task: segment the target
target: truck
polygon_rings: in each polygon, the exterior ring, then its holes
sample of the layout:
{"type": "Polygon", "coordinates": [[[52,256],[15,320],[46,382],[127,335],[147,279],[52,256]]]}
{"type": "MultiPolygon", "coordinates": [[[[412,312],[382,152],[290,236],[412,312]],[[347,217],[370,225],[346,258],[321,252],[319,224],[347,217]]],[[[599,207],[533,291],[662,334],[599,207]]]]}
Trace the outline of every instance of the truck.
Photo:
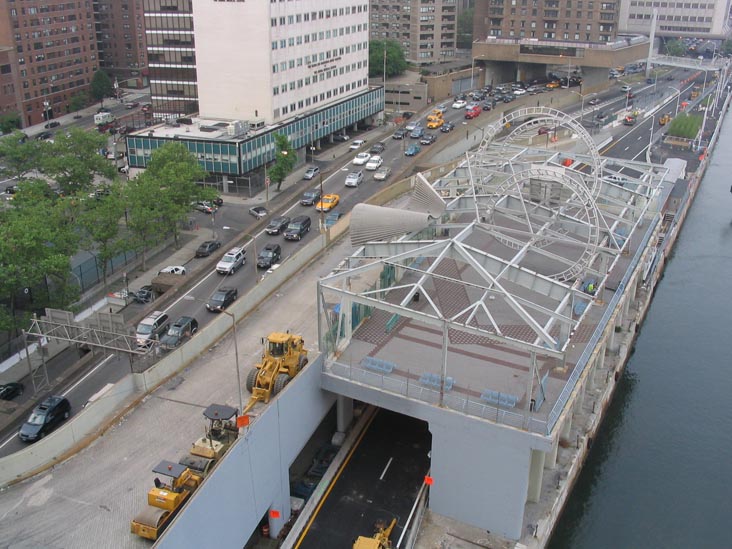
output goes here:
{"type": "Polygon", "coordinates": [[[184,277],[177,274],[169,273],[160,273],[151,280],[152,290],[157,294],[162,294],[169,290],[179,285],[184,281],[184,277]]]}
{"type": "Polygon", "coordinates": [[[94,123],[98,126],[111,123],[115,121],[115,117],[112,113],[106,112],[101,112],[103,113],[98,113],[94,115],[94,123]]]}

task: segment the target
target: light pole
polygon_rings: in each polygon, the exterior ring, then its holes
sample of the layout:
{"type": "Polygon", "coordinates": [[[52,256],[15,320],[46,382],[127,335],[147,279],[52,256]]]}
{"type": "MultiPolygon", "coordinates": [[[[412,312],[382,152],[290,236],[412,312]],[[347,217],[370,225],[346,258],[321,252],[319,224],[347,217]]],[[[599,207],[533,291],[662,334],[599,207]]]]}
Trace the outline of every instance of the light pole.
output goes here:
{"type": "Polygon", "coordinates": [[[681,94],[681,90],[672,86],[667,87],[675,91],[676,93],[677,101],[676,99],[675,117],[678,113],[679,107],[679,102],[681,94]]]}
{"type": "MultiPolygon", "coordinates": [[[[241,414],[244,408],[243,401],[243,392],[241,380],[237,336],[236,318],[234,314],[223,309],[219,311],[232,319],[232,332],[234,340],[235,359],[235,363],[237,382],[239,405],[239,411],[237,415],[241,414]]],[[[187,295],[182,298],[188,301],[196,301],[201,303],[205,303],[201,300],[191,295],[187,295]]]]}
{"type": "MultiPolygon", "coordinates": [[[[485,137],[485,128],[463,121],[462,124],[471,127],[475,128],[481,131],[481,143],[485,137]]],[[[469,129],[466,129],[466,141],[469,137],[469,129]]]]}
{"type": "MultiPolygon", "coordinates": [[[[320,216],[320,228],[321,232],[324,231],[325,227],[324,218],[324,212],[321,207],[321,210],[319,214],[320,216]]],[[[320,198],[321,202],[323,199],[323,182],[322,173],[320,173],[319,176],[319,180],[320,198]]]]}
{"type": "Polygon", "coordinates": [[[648,158],[650,159],[651,150],[653,139],[654,134],[655,118],[655,112],[652,116],[652,118],[650,128],[650,133],[648,149],[648,158]]]}
{"type": "Polygon", "coordinates": [[[49,120],[50,103],[48,100],[44,100],[43,103],[44,109],[43,116],[45,121],[48,122],[49,120]]]}
{"type": "MultiPolygon", "coordinates": [[[[579,96],[581,99],[581,119],[580,121],[582,125],[584,118],[584,103],[586,95],[576,91],[568,90],[569,92],[579,96]]],[[[592,94],[587,94],[590,95],[594,95],[592,94]]]]}

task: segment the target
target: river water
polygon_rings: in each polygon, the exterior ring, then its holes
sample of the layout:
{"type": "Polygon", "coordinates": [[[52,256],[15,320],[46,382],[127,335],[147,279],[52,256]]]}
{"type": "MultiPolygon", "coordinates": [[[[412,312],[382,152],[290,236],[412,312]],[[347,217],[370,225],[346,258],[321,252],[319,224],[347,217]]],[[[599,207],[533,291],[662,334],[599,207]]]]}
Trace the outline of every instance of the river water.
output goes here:
{"type": "Polygon", "coordinates": [[[732,196],[732,123],[728,115],[712,159],[637,340],[635,351],[627,366],[594,446],[551,542],[550,549],[682,548],[689,549],[732,547],[732,362],[732,196]]]}

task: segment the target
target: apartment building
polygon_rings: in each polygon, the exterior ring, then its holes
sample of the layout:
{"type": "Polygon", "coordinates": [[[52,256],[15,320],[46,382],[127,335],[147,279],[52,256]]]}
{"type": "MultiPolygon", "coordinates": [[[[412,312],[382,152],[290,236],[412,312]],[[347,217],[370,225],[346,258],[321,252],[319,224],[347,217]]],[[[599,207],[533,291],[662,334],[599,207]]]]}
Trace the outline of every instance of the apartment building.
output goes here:
{"type": "Polygon", "coordinates": [[[140,76],[141,72],[147,64],[146,57],[143,6],[142,0],[94,0],[93,5],[95,20],[95,28],[98,45],[100,68],[119,80],[140,76]]]}
{"type": "Polygon", "coordinates": [[[556,40],[585,43],[612,42],[617,35],[620,0],[476,0],[475,5],[474,30],[474,40],[484,40],[488,37],[521,39],[556,40]]]}
{"type": "Polygon", "coordinates": [[[371,27],[370,36],[371,40],[380,40],[391,39],[400,43],[403,47],[406,59],[413,64],[430,64],[450,60],[455,56],[458,8],[456,0],[371,0],[371,27]]]}
{"type": "Polygon", "coordinates": [[[0,45],[13,48],[8,57],[7,70],[17,71],[12,79],[15,96],[15,110],[19,113],[24,127],[70,112],[70,102],[75,95],[86,90],[98,66],[97,48],[92,7],[91,2],[74,2],[67,0],[0,0],[0,45]]]}
{"type": "Polygon", "coordinates": [[[712,0],[705,2],[642,0],[626,0],[621,3],[619,24],[621,31],[631,33],[649,33],[654,8],[658,12],[656,36],[679,37],[691,37],[725,39],[730,35],[730,24],[729,20],[731,4],[730,0],[712,0]]]}

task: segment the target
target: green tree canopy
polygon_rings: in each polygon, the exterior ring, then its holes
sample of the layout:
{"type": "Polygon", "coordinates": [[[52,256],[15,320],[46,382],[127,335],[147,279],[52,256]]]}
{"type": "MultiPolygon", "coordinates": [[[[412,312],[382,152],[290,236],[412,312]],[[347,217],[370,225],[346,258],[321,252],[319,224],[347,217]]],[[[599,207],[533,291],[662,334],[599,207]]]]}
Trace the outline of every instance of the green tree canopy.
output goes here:
{"type": "Polygon", "coordinates": [[[10,133],[21,128],[21,118],[19,113],[12,111],[11,112],[7,112],[0,115],[0,130],[4,133],[10,133]]]}
{"type": "Polygon", "coordinates": [[[107,145],[106,137],[99,133],[71,127],[66,133],[62,132],[57,133],[53,143],[42,143],[45,149],[41,158],[40,167],[43,173],[53,179],[64,193],[68,195],[80,192],[89,192],[92,188],[95,177],[100,176],[112,180],[117,174],[114,166],[99,154],[99,150],[107,145]]]}
{"type": "Polygon", "coordinates": [[[75,216],[75,222],[80,234],[80,244],[81,248],[95,254],[102,269],[103,280],[106,286],[108,265],[109,261],[121,252],[128,249],[129,242],[122,230],[121,222],[125,212],[125,204],[122,183],[118,180],[111,184],[103,187],[94,199],[88,199],[78,203],[78,207],[75,216]]]}
{"type": "Polygon", "coordinates": [[[0,210],[0,300],[10,307],[0,307],[0,328],[8,330],[23,325],[24,319],[16,316],[15,304],[18,297],[25,294],[25,288],[32,292],[33,308],[67,306],[77,293],[75,287],[70,282],[70,259],[78,247],[78,234],[72,229],[64,212],[63,200],[56,199],[54,195],[48,196],[49,184],[40,180],[26,180],[15,196],[12,207],[0,210]],[[52,292],[40,291],[47,285],[52,286],[52,292]]]}
{"type": "Polygon", "coordinates": [[[70,110],[74,112],[82,109],[86,107],[89,101],[88,95],[84,92],[80,92],[73,95],[70,100],[69,106],[70,110]]]}
{"type": "Polygon", "coordinates": [[[674,39],[672,40],[666,41],[665,45],[667,54],[671,56],[683,56],[687,53],[687,48],[681,40],[674,39]]]}
{"type": "Polygon", "coordinates": [[[41,150],[46,144],[41,141],[28,139],[26,135],[20,131],[16,131],[11,134],[0,138],[0,173],[7,177],[21,180],[31,171],[39,167],[41,155],[41,150]]]}
{"type": "Polygon", "coordinates": [[[386,77],[388,78],[402,74],[407,69],[407,63],[404,56],[404,52],[400,44],[394,40],[388,40],[384,41],[378,40],[369,42],[369,77],[375,78],[384,75],[384,52],[386,49],[386,77]]]}
{"type": "Polygon", "coordinates": [[[468,49],[472,47],[473,37],[473,28],[474,8],[471,7],[465,10],[459,15],[457,23],[457,34],[456,47],[464,49],[468,49]]]}
{"type": "Polygon", "coordinates": [[[269,167],[267,172],[270,179],[277,184],[276,190],[280,191],[282,182],[292,171],[297,161],[296,153],[295,152],[286,136],[279,134],[274,135],[276,150],[276,156],[273,165],[269,167]]]}
{"type": "Polygon", "coordinates": [[[90,86],[90,91],[93,98],[100,101],[103,106],[104,98],[112,95],[114,90],[113,84],[108,75],[103,70],[97,70],[94,74],[90,86]]]}

